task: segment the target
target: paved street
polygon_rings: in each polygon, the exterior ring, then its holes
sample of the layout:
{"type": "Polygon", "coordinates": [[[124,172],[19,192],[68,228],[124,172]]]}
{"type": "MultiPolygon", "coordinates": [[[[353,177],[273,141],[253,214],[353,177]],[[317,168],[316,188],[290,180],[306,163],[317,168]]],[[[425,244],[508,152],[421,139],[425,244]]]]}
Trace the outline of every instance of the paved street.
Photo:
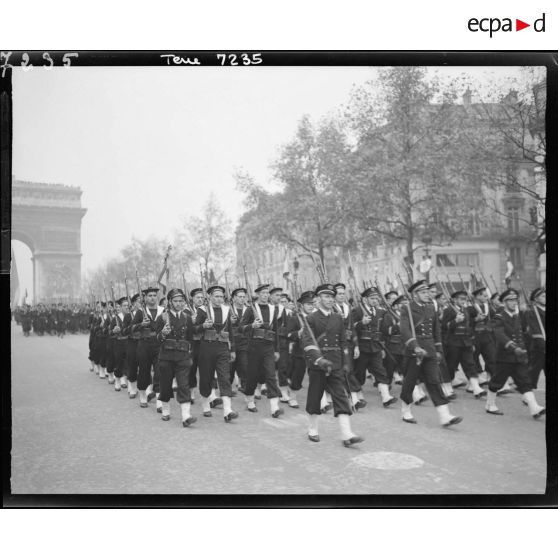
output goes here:
{"type": "MultiPolygon", "coordinates": [[[[345,448],[340,444],[338,427],[331,414],[322,418],[320,444],[307,441],[303,393],[300,410],[287,409],[279,420],[269,417],[267,400],[259,401],[259,414],[248,413],[240,396],[233,399],[233,407],[241,413],[238,420],[226,425],[219,409],[211,419],[202,417],[199,401],[192,408],[199,421],[189,429],[182,428],[178,404],[171,402],[171,422],[162,422],[152,401],[148,409],[140,409],[138,399],[129,400],[125,390],[119,393],[89,370],[86,335],[70,335],[61,340],[52,336],[24,338],[19,327],[12,326],[12,411],[13,417],[12,492],[44,494],[346,494],[543,494],[546,474],[545,419],[532,420],[517,393],[497,399],[505,417],[489,416],[484,411],[484,404],[460,389],[452,411],[465,417],[463,423],[451,429],[441,429],[431,403],[414,409],[419,425],[407,425],[400,420],[399,406],[385,410],[371,381],[364,392],[370,404],[353,418],[354,431],[365,437],[365,442],[354,448],[345,448]]],[[[539,390],[536,397],[544,405],[544,391],[539,390]]]]}

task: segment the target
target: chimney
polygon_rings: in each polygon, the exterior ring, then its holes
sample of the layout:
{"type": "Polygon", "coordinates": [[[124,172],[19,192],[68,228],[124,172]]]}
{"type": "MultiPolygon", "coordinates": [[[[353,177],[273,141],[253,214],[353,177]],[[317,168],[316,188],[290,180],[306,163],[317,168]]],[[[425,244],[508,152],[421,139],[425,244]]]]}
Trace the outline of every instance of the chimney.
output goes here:
{"type": "Polygon", "coordinates": [[[463,95],[462,98],[464,107],[465,106],[469,106],[471,103],[472,97],[472,93],[469,87],[467,89],[463,95]]]}

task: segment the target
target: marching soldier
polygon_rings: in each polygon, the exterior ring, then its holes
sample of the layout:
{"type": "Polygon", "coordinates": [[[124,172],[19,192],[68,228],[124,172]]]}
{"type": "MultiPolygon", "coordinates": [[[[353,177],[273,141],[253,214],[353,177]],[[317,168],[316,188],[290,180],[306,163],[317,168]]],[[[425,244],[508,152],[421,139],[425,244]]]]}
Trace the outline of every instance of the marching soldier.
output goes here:
{"type": "Polygon", "coordinates": [[[25,337],[29,337],[32,325],[32,318],[30,309],[29,305],[25,305],[22,310],[20,316],[20,320],[22,328],[23,333],[25,337]]]}
{"type": "Polygon", "coordinates": [[[512,288],[503,292],[498,298],[504,307],[496,315],[494,319],[494,332],[497,345],[495,373],[492,377],[488,386],[488,395],[486,405],[486,412],[495,415],[503,415],[502,411],[496,406],[496,397],[498,390],[502,387],[509,376],[513,378],[518,390],[523,396],[523,400],[527,405],[532,416],[536,419],[545,414],[545,408],[539,405],[532,390],[532,382],[529,371],[525,338],[526,326],[521,317],[518,306],[518,292],[512,288]]]}
{"type": "Polygon", "coordinates": [[[288,377],[289,345],[287,328],[288,330],[289,314],[284,305],[280,303],[283,289],[280,287],[273,287],[270,291],[270,303],[276,307],[277,311],[277,323],[279,358],[275,364],[278,377],[279,388],[281,393],[280,403],[288,403],[290,399],[288,377]]]}
{"type": "MultiPolygon", "coordinates": [[[[194,390],[198,385],[197,377],[198,367],[198,362],[200,343],[202,335],[201,333],[194,332],[193,337],[193,362],[190,371],[189,385],[192,392],[191,394],[192,402],[194,399],[194,390]]],[[[190,291],[190,297],[192,301],[194,312],[192,316],[192,319],[195,324],[199,310],[204,309],[204,294],[202,288],[195,288],[190,291]]]]}
{"type": "Polygon", "coordinates": [[[454,378],[458,367],[460,365],[472,388],[474,396],[478,399],[487,393],[479,386],[478,373],[474,358],[473,334],[472,325],[473,321],[472,314],[472,307],[466,307],[467,293],[463,291],[456,291],[451,294],[452,303],[444,311],[442,319],[442,332],[445,333],[444,340],[445,357],[451,382],[454,378]]]}
{"type": "Polygon", "coordinates": [[[221,397],[225,423],[238,418],[238,413],[233,410],[231,405],[232,391],[230,380],[230,362],[235,360],[235,352],[233,331],[230,316],[230,307],[223,304],[224,300],[225,288],[217,285],[208,288],[209,301],[205,309],[199,309],[195,323],[195,331],[202,334],[199,351],[199,389],[202,400],[203,415],[211,418],[211,397],[213,386],[213,380],[216,374],[221,397]]]}
{"type": "Polygon", "coordinates": [[[383,365],[384,352],[381,343],[380,323],[385,312],[379,307],[380,297],[376,289],[368,288],[361,294],[362,304],[353,309],[353,320],[358,339],[359,358],[356,360],[355,375],[361,387],[365,384],[367,370],[372,374],[378,384],[383,406],[387,408],[398,400],[389,393],[390,386],[386,371],[383,365]]]}
{"type": "Polygon", "coordinates": [[[241,321],[240,330],[248,336],[248,361],[247,378],[245,394],[248,410],[252,412],[258,412],[254,400],[255,389],[258,383],[265,383],[267,387],[267,397],[270,403],[271,414],[273,418],[277,418],[285,412],[279,408],[279,398],[281,394],[278,385],[275,363],[279,358],[279,353],[277,329],[277,311],[276,307],[268,303],[270,284],[261,284],[254,290],[258,295],[258,301],[246,310],[241,321]]]}
{"type": "Polygon", "coordinates": [[[136,398],[138,392],[137,383],[139,365],[137,353],[138,342],[140,338],[140,331],[132,331],[132,325],[135,317],[141,306],[139,292],[131,297],[130,301],[132,305],[131,311],[125,314],[123,319],[122,332],[127,338],[126,356],[127,362],[127,371],[128,393],[130,399],[136,398]]]}
{"type": "Polygon", "coordinates": [[[106,379],[107,375],[106,370],[106,348],[107,330],[109,319],[105,302],[100,302],[100,311],[94,327],[95,335],[95,356],[94,361],[97,366],[99,378],[102,379],[106,379]]]}
{"type": "Polygon", "coordinates": [[[120,311],[115,313],[111,325],[111,329],[112,333],[115,337],[114,342],[114,361],[115,391],[120,391],[122,387],[127,388],[127,381],[126,372],[128,336],[124,332],[124,320],[129,311],[129,305],[126,297],[123,297],[116,301],[120,311]]]}
{"type": "Polygon", "coordinates": [[[533,307],[527,311],[526,316],[528,330],[530,338],[530,365],[529,372],[533,389],[537,388],[540,373],[545,367],[545,349],[546,341],[545,324],[546,302],[546,292],[544,288],[537,288],[531,292],[530,297],[533,307]]]}
{"type": "MultiPolygon", "coordinates": [[[[385,367],[389,382],[397,373],[401,380],[394,382],[402,384],[402,377],[398,372],[403,372],[405,348],[403,344],[400,331],[401,309],[401,304],[405,299],[405,295],[400,296],[391,297],[391,312],[387,312],[382,320],[381,331],[386,341],[386,347],[392,357],[388,356],[385,360],[385,367]]],[[[386,302],[390,303],[387,297],[390,293],[386,293],[386,302]]]]}
{"type": "Polygon", "coordinates": [[[108,384],[115,384],[114,368],[115,364],[115,360],[114,347],[116,339],[116,334],[112,330],[112,326],[115,314],[116,314],[117,310],[110,301],[107,303],[109,320],[106,326],[107,335],[106,342],[106,367],[108,375],[108,384]]]}
{"type": "Polygon", "coordinates": [[[321,413],[320,405],[323,393],[327,386],[332,398],[334,414],[338,419],[343,446],[349,447],[364,440],[352,431],[350,422],[351,408],[346,375],[349,368],[348,361],[350,357],[346,342],[346,330],[341,315],[332,311],[336,292],[332,284],[323,284],[316,289],[315,294],[319,298],[318,309],[307,317],[308,324],[312,331],[313,335],[306,331],[303,332],[303,347],[308,364],[309,386],[306,407],[309,422],[308,437],[310,441],[319,442],[318,420],[321,413]]]}
{"type": "Polygon", "coordinates": [[[358,409],[365,407],[367,403],[363,396],[361,383],[356,378],[355,373],[354,360],[359,358],[360,355],[358,343],[358,339],[353,320],[353,314],[350,306],[346,300],[346,285],[342,283],[338,283],[333,286],[336,293],[333,309],[342,317],[346,333],[347,348],[349,352],[349,358],[346,364],[348,365],[348,379],[352,402],[355,408],[358,409]]]}
{"type": "Polygon", "coordinates": [[[442,390],[439,363],[442,357],[442,348],[440,323],[434,307],[430,302],[430,294],[425,280],[421,280],[409,286],[409,292],[414,299],[402,307],[400,328],[403,342],[406,348],[406,359],[404,379],[401,393],[403,422],[416,423],[411,411],[411,405],[413,401],[412,392],[418,380],[423,382],[434,405],[438,414],[441,425],[445,427],[456,424],[462,421],[462,417],[450,415],[448,402],[442,390]]]}
{"type": "MultiPolygon", "coordinates": [[[[156,321],[165,309],[157,304],[157,295],[159,288],[150,287],[142,291],[145,298],[145,306],[137,311],[132,321],[131,330],[140,334],[137,347],[138,369],[138,376],[137,385],[140,397],[140,407],[146,408],[153,393],[158,398],[159,394],[159,382],[158,359],[160,342],[157,337],[157,330],[156,321]],[[151,372],[153,368],[153,378],[151,372]]],[[[157,398],[157,411],[162,412],[162,404],[157,398]]]]}
{"type": "Polygon", "coordinates": [[[173,379],[176,379],[177,389],[176,397],[181,409],[183,427],[188,427],[197,421],[196,417],[192,417],[190,412],[191,400],[189,382],[189,369],[192,363],[191,345],[193,334],[193,323],[190,314],[184,311],[185,301],[185,293],[180,289],[171,289],[167,296],[169,309],[157,317],[157,325],[158,339],[161,344],[158,362],[160,381],[160,393],[158,397],[162,405],[162,421],[170,421],[170,400],[173,396],[173,379]]]}
{"type": "Polygon", "coordinates": [[[472,293],[475,303],[472,314],[474,321],[474,344],[475,350],[474,355],[475,361],[479,375],[479,380],[483,374],[487,381],[481,381],[480,385],[486,385],[489,379],[493,374],[495,359],[496,349],[493,331],[493,321],[495,313],[489,302],[489,296],[486,287],[482,287],[477,289],[472,293]],[[484,370],[483,372],[479,357],[482,357],[484,364],[484,370]]]}
{"type": "Polygon", "coordinates": [[[239,384],[239,391],[244,392],[246,386],[248,339],[239,329],[240,323],[246,310],[245,302],[247,292],[245,288],[240,287],[233,290],[231,295],[232,300],[231,322],[233,325],[233,332],[236,358],[231,363],[231,371],[230,382],[233,383],[235,374],[238,376],[239,384]]]}

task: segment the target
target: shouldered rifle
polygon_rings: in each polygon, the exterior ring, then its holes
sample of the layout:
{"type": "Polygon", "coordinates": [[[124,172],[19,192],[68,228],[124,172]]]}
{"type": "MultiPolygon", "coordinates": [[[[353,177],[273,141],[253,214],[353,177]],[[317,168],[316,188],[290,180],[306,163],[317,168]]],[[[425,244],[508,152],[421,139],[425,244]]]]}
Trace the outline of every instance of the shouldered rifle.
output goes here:
{"type": "Polygon", "coordinates": [[[243,270],[246,284],[246,288],[248,296],[250,300],[250,304],[254,315],[254,318],[257,318],[259,315],[256,309],[256,308],[253,296],[248,279],[247,269],[245,263],[243,266],[243,270]]]}
{"type": "Polygon", "coordinates": [[[525,299],[528,306],[534,311],[541,333],[543,337],[544,341],[546,341],[546,335],[545,328],[542,322],[536,303],[529,300],[527,293],[521,280],[519,276],[516,277],[518,281],[523,295],[525,299]]]}
{"type": "Polygon", "coordinates": [[[127,277],[125,274],[124,279],[125,289],[126,295],[129,305],[129,310],[131,313],[132,309],[132,305],[127,282],[127,277]]]}
{"type": "Polygon", "coordinates": [[[144,320],[147,316],[150,320],[152,319],[151,315],[147,310],[144,299],[143,293],[141,287],[137,267],[135,271],[137,285],[139,296],[139,297],[144,320]]]}
{"type": "Polygon", "coordinates": [[[232,315],[237,319],[238,319],[238,314],[234,306],[232,299],[227,276],[227,272],[225,270],[224,276],[225,274],[225,287],[226,293],[230,307],[232,315]]]}
{"type": "Polygon", "coordinates": [[[357,287],[356,280],[353,268],[349,264],[348,271],[349,283],[351,283],[352,289],[354,294],[354,298],[363,311],[363,315],[372,316],[368,309],[363,302],[362,298],[359,291],[357,287]]]}
{"type": "Polygon", "coordinates": [[[196,313],[195,312],[193,301],[191,297],[190,296],[187,286],[184,273],[182,271],[181,276],[182,274],[182,280],[184,293],[185,295],[186,305],[189,311],[191,312],[192,316],[196,313]]]}
{"type": "Polygon", "coordinates": [[[399,318],[388,303],[383,294],[377,281],[376,279],[375,283],[375,287],[387,311],[393,316],[396,321],[399,321],[399,318]]]}
{"type": "Polygon", "coordinates": [[[493,292],[497,293],[498,292],[498,288],[492,274],[490,274],[490,277],[494,286],[495,291],[493,292]]]}
{"type": "MultiPolygon", "coordinates": [[[[407,303],[407,307],[409,318],[409,322],[412,336],[416,341],[416,334],[414,322],[412,314],[411,301],[411,297],[409,292],[406,288],[403,282],[399,273],[396,274],[396,275],[401,285],[403,291],[408,297],[407,303]]],[[[423,358],[417,355],[416,360],[418,366],[420,366],[423,358]]]]}
{"type": "Polygon", "coordinates": [[[458,276],[462,284],[463,288],[467,295],[467,298],[469,302],[475,309],[479,314],[482,314],[483,312],[473,298],[473,297],[470,291],[466,286],[462,276],[460,272],[458,272],[458,276]]]}

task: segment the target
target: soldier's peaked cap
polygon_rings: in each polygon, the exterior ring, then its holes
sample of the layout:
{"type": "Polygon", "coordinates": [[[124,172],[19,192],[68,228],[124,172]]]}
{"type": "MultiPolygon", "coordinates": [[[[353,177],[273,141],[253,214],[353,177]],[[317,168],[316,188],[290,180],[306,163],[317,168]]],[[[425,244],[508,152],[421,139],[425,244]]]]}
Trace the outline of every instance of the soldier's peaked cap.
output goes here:
{"type": "Polygon", "coordinates": [[[392,302],[392,306],[396,304],[399,304],[406,300],[406,296],[404,295],[400,295],[392,302]]]}
{"type": "Polygon", "coordinates": [[[192,297],[193,298],[196,294],[201,293],[203,293],[203,289],[198,287],[199,288],[195,288],[190,291],[190,297],[192,297]]]}
{"type": "Polygon", "coordinates": [[[232,297],[236,296],[237,294],[241,292],[245,294],[247,293],[247,289],[243,287],[239,287],[235,289],[234,289],[231,294],[232,297]]]}
{"type": "Polygon", "coordinates": [[[269,284],[261,284],[257,286],[254,292],[258,293],[259,292],[265,289],[270,290],[268,289],[272,286],[269,284]]]}
{"type": "Polygon", "coordinates": [[[377,289],[373,287],[368,287],[368,288],[364,290],[361,294],[361,297],[365,298],[371,296],[375,296],[373,295],[379,296],[379,293],[377,289]]]}
{"type": "Polygon", "coordinates": [[[463,297],[467,297],[467,292],[463,290],[457,290],[451,294],[451,298],[463,297]]]}
{"type": "Polygon", "coordinates": [[[435,288],[437,289],[438,285],[435,281],[434,283],[432,283],[428,284],[428,288],[430,289],[435,288]]]}
{"type": "Polygon", "coordinates": [[[122,297],[116,300],[116,303],[120,305],[122,305],[123,302],[127,300],[127,297],[125,296],[123,297],[122,297]]]}
{"type": "Polygon", "coordinates": [[[283,291],[283,288],[281,287],[272,287],[270,290],[270,294],[274,294],[274,293],[283,291]]]}
{"type": "Polygon", "coordinates": [[[393,294],[397,296],[399,296],[397,291],[392,290],[390,291],[389,291],[384,295],[386,299],[391,295],[393,294]]]}
{"type": "Polygon", "coordinates": [[[177,297],[181,297],[185,299],[185,294],[183,290],[179,288],[174,288],[169,291],[167,295],[167,298],[170,302],[173,298],[177,297]]]}
{"type": "Polygon", "coordinates": [[[427,289],[429,288],[427,283],[426,280],[419,280],[411,285],[409,288],[409,292],[411,293],[416,292],[427,289]]]}
{"type": "Polygon", "coordinates": [[[155,287],[149,287],[143,290],[142,291],[143,294],[146,295],[152,292],[158,293],[159,289],[155,287]]]}
{"type": "Polygon", "coordinates": [[[499,294],[500,293],[496,292],[495,293],[491,295],[490,299],[493,300],[497,298],[499,298],[499,294]]]}
{"type": "Polygon", "coordinates": [[[538,287],[532,291],[530,295],[530,299],[531,301],[535,301],[536,298],[542,294],[546,292],[544,287],[538,287]]]}
{"type": "Polygon", "coordinates": [[[214,286],[210,286],[207,290],[207,294],[209,294],[209,295],[216,291],[220,290],[224,295],[225,291],[225,288],[221,286],[217,285],[212,285],[214,286]]]}
{"type": "Polygon", "coordinates": [[[472,292],[473,296],[476,296],[482,293],[486,290],[486,287],[482,286],[484,287],[480,287],[472,292]]]}
{"type": "Polygon", "coordinates": [[[313,303],[314,297],[314,292],[312,291],[306,291],[302,293],[297,301],[297,302],[301,304],[306,303],[313,303]]]}
{"type": "Polygon", "coordinates": [[[334,285],[334,289],[337,290],[339,288],[346,289],[346,285],[343,283],[339,282],[334,285]]]}
{"type": "Polygon", "coordinates": [[[520,293],[516,290],[512,288],[510,288],[503,292],[499,297],[499,301],[502,302],[510,298],[518,298],[520,293]]]}
{"type": "Polygon", "coordinates": [[[131,302],[133,303],[137,301],[139,299],[140,295],[141,294],[138,293],[134,294],[131,298],[131,302]]]}
{"type": "Polygon", "coordinates": [[[329,294],[334,296],[336,293],[334,286],[331,284],[327,283],[317,287],[315,291],[315,295],[317,296],[321,294],[329,294]]]}

